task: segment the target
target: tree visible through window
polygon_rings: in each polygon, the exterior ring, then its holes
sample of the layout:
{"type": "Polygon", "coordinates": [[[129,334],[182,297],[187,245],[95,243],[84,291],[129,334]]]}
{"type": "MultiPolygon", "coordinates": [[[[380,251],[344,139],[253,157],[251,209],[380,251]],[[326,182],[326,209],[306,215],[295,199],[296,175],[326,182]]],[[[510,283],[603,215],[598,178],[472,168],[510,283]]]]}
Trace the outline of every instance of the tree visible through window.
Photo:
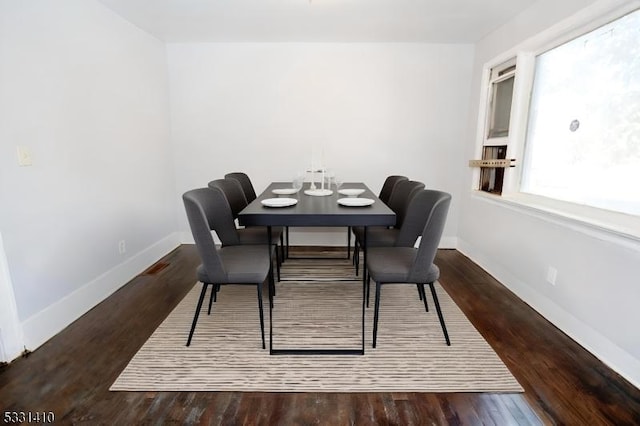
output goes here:
{"type": "Polygon", "coordinates": [[[613,22],[542,54],[537,57],[529,117],[521,191],[553,198],[636,215],[640,215],[640,11],[636,11],[613,22]]]}

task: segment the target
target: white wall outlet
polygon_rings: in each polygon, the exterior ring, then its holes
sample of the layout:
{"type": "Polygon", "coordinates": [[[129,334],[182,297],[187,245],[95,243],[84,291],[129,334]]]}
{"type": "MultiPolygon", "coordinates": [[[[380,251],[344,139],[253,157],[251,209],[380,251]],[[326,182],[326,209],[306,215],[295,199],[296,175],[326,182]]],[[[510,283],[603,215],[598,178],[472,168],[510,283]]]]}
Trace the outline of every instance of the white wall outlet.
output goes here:
{"type": "Polygon", "coordinates": [[[122,254],[126,253],[126,244],[125,240],[120,240],[118,244],[118,250],[120,254],[122,254]]]}
{"type": "Polygon", "coordinates": [[[32,161],[31,152],[27,147],[21,146],[17,146],[18,165],[21,166],[30,166],[32,165],[32,161]]]}
{"type": "Polygon", "coordinates": [[[547,275],[546,279],[548,283],[555,286],[556,284],[557,274],[557,270],[555,267],[549,266],[547,271],[547,275]]]}

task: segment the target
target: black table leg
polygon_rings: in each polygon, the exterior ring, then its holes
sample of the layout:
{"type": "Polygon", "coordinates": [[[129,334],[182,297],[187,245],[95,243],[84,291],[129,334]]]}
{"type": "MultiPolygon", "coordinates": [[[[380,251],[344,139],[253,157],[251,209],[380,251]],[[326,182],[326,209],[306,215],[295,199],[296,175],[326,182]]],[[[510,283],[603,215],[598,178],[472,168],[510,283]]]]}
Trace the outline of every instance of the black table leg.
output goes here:
{"type": "Polygon", "coordinates": [[[284,257],[284,259],[288,259],[289,257],[290,240],[289,239],[289,227],[287,226],[285,227],[286,245],[286,253],[284,257]]]}
{"type": "MultiPolygon", "coordinates": [[[[270,289],[270,298],[271,300],[269,306],[269,345],[270,355],[272,352],[272,346],[273,348],[272,340],[272,336],[273,320],[272,322],[273,314],[273,296],[275,296],[275,282],[272,277],[273,288],[274,289],[270,289]],[[271,291],[273,290],[273,294],[271,291]]],[[[272,272],[272,257],[271,253],[272,249],[271,244],[272,246],[272,227],[267,225],[268,248],[269,252],[269,256],[270,268],[272,272]]],[[[273,277],[273,272],[271,276],[273,277]]]]}
{"type": "Polygon", "coordinates": [[[367,276],[367,268],[366,264],[367,258],[367,228],[365,225],[363,235],[362,249],[363,253],[363,264],[362,268],[363,274],[362,273],[363,281],[363,282],[366,286],[367,276]]]}
{"type": "Polygon", "coordinates": [[[368,303],[368,285],[366,264],[367,256],[367,227],[365,225],[363,235],[363,295],[362,318],[362,349],[363,355],[365,348],[365,304],[368,303]]]}
{"type": "MultiPolygon", "coordinates": [[[[367,282],[365,278],[367,274],[363,274],[362,301],[362,318],[361,322],[362,334],[361,349],[355,349],[276,349],[273,348],[273,310],[270,304],[269,331],[269,347],[270,355],[365,355],[365,320],[366,288],[367,282]]],[[[366,266],[366,243],[367,227],[364,227],[364,234],[363,245],[365,264],[366,266]]],[[[268,237],[270,242],[271,234],[271,228],[268,226],[268,237]]]]}
{"type": "MultiPolygon", "coordinates": [[[[362,312],[362,354],[366,353],[365,352],[365,304],[368,303],[368,293],[367,289],[368,287],[368,283],[366,279],[365,280],[366,274],[365,272],[363,275],[362,312]]],[[[366,248],[367,232],[367,228],[365,225],[364,229],[364,233],[363,243],[365,247],[364,255],[365,257],[365,261],[363,269],[366,268],[366,248]]]]}

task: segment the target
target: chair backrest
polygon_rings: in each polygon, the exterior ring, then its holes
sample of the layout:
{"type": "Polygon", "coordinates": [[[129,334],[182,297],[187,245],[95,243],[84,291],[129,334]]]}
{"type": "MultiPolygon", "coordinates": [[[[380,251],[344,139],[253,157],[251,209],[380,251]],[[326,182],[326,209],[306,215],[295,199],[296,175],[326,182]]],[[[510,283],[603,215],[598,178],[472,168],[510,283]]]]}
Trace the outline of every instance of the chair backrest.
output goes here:
{"type": "Polygon", "coordinates": [[[209,182],[208,186],[211,188],[217,188],[221,190],[226,197],[232,212],[233,217],[237,218],[239,212],[246,207],[248,203],[239,181],[229,178],[217,179],[209,182]]]}
{"type": "Polygon", "coordinates": [[[225,194],[219,187],[214,186],[207,189],[211,190],[209,194],[211,207],[208,211],[208,220],[211,226],[211,230],[215,231],[223,246],[236,245],[240,245],[240,239],[233,214],[229,203],[225,194]]]}
{"type": "Polygon", "coordinates": [[[451,195],[445,192],[433,190],[426,190],[416,196],[419,197],[418,203],[424,203],[425,207],[428,207],[425,225],[421,235],[421,242],[413,265],[409,274],[409,282],[424,282],[434,261],[441,238],[446,221],[451,200],[451,195]]]}
{"type": "Polygon", "coordinates": [[[395,186],[387,204],[394,212],[396,215],[396,221],[395,228],[401,228],[405,217],[408,206],[415,194],[424,189],[425,185],[421,182],[408,180],[406,181],[399,181],[395,186]]]}
{"type": "Polygon", "coordinates": [[[421,235],[423,231],[432,207],[432,201],[428,190],[421,190],[417,191],[408,204],[402,225],[399,229],[394,246],[399,247],[414,247],[417,240],[421,235]]]}
{"type": "Polygon", "coordinates": [[[256,192],[248,175],[242,172],[233,172],[225,175],[224,177],[227,179],[234,179],[239,182],[241,186],[248,204],[257,198],[256,192]]]}
{"type": "Polygon", "coordinates": [[[183,194],[183,200],[185,207],[188,220],[198,253],[205,271],[212,282],[226,282],[226,273],[213,238],[211,231],[217,227],[220,219],[218,209],[221,203],[226,201],[222,198],[222,194],[209,188],[199,188],[187,192],[183,194]]]}
{"type": "Polygon", "coordinates": [[[401,181],[407,181],[408,179],[407,177],[398,175],[391,175],[386,178],[378,197],[384,204],[388,203],[394,188],[397,183],[401,181]]]}

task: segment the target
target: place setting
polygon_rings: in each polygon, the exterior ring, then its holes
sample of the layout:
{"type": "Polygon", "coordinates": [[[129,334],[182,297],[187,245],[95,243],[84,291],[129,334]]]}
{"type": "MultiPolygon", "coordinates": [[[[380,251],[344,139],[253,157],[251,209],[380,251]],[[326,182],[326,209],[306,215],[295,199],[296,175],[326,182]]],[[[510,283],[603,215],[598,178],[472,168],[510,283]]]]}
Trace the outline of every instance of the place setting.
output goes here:
{"type": "Polygon", "coordinates": [[[303,186],[304,178],[302,174],[298,174],[293,178],[291,187],[275,188],[270,191],[277,197],[261,200],[261,204],[266,207],[287,207],[295,205],[298,203],[298,199],[289,196],[299,193],[303,186]]]}
{"type": "Polygon", "coordinates": [[[261,200],[262,205],[266,207],[287,207],[295,205],[298,203],[298,199],[292,198],[283,197],[281,198],[272,198],[261,200]]]}
{"type": "Polygon", "coordinates": [[[339,205],[347,207],[363,207],[372,205],[376,201],[369,198],[360,198],[359,196],[365,192],[365,190],[361,188],[344,188],[342,189],[338,189],[338,194],[346,196],[338,199],[337,202],[339,205]]]}
{"type": "Polygon", "coordinates": [[[295,174],[290,185],[285,183],[269,190],[275,196],[260,200],[262,206],[270,208],[279,208],[295,206],[301,201],[299,193],[312,197],[320,197],[337,196],[336,203],[343,207],[367,207],[375,203],[374,199],[360,196],[367,191],[360,187],[354,187],[342,188],[343,182],[342,178],[338,176],[334,170],[325,166],[323,151],[313,150],[310,168],[295,174]]]}
{"type": "Polygon", "coordinates": [[[369,198],[360,198],[358,197],[366,191],[361,188],[343,188],[338,190],[338,194],[346,196],[338,199],[337,202],[339,205],[347,207],[363,207],[372,205],[376,201],[369,198]]]}
{"type": "Polygon", "coordinates": [[[372,205],[376,200],[368,198],[359,198],[366,190],[362,188],[341,188],[343,181],[333,170],[325,168],[322,163],[316,164],[312,163],[312,167],[307,172],[311,177],[309,189],[304,190],[304,195],[315,196],[329,196],[335,194],[331,188],[335,188],[337,194],[344,196],[337,199],[337,203],[342,206],[349,207],[363,207],[372,205]],[[316,187],[316,174],[321,174],[319,179],[320,187],[316,187]]]}

